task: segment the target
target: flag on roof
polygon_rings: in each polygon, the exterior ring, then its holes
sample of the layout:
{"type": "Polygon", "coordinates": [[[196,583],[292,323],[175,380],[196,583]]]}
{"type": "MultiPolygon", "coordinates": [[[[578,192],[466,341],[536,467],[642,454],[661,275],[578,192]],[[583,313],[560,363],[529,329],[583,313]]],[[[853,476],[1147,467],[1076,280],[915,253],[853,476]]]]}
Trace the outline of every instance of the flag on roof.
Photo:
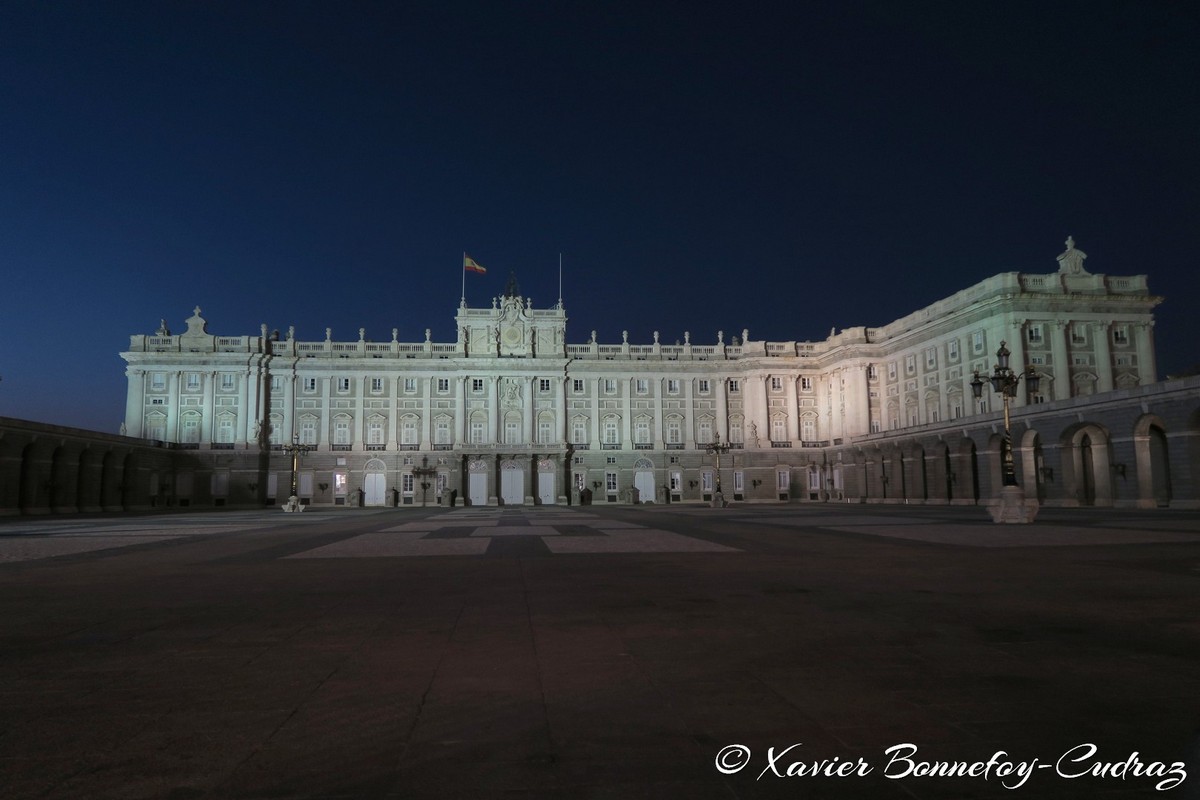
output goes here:
{"type": "Polygon", "coordinates": [[[486,268],[477,263],[474,259],[464,254],[463,266],[465,271],[469,271],[481,274],[486,274],[486,268]]]}

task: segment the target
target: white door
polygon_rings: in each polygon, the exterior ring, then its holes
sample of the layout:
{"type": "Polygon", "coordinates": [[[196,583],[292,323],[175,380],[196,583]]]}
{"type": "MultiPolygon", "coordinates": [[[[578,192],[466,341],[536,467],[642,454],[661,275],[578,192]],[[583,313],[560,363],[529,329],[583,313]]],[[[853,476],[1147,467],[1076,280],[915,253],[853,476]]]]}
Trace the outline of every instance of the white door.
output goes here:
{"type": "Polygon", "coordinates": [[[652,471],[648,470],[640,470],[635,472],[634,485],[639,492],[640,502],[645,503],[650,502],[654,502],[656,498],[655,494],[654,475],[652,471]]]}
{"type": "Polygon", "coordinates": [[[469,474],[469,499],[472,506],[486,506],[488,501],[488,491],[487,489],[488,477],[487,473],[479,472],[469,474]]]}
{"type": "Polygon", "coordinates": [[[538,472],[539,497],[540,503],[544,505],[552,505],[556,502],[555,485],[555,473],[551,472],[538,472]]]}
{"type": "Polygon", "coordinates": [[[517,469],[503,469],[501,475],[501,495],[505,505],[522,505],[524,501],[523,470],[517,469]]]}
{"type": "Polygon", "coordinates": [[[381,506],[385,505],[385,475],[381,473],[367,473],[364,479],[364,506],[381,506]]]}

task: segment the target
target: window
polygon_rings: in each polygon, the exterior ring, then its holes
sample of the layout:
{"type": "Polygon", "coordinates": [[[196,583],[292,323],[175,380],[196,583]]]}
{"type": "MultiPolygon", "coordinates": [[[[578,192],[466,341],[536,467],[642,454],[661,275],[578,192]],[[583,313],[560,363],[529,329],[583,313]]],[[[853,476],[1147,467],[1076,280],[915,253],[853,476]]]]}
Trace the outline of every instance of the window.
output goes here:
{"type": "Polygon", "coordinates": [[[404,419],[401,426],[401,444],[410,445],[414,445],[418,444],[418,421],[414,418],[409,417],[404,419]]]}
{"type": "Polygon", "coordinates": [[[707,379],[700,379],[698,382],[698,390],[700,394],[705,395],[709,394],[710,390],[710,381],[707,379]]]}
{"type": "Polygon", "coordinates": [[[603,389],[605,394],[615,394],[617,390],[617,384],[615,379],[603,379],[603,389]]]}
{"type": "Polygon", "coordinates": [[[771,420],[771,439],[775,442],[781,442],[788,441],[786,419],[781,417],[777,417],[771,420]]]}
{"type": "Polygon", "coordinates": [[[1071,336],[1072,343],[1082,345],[1087,343],[1086,329],[1081,326],[1072,325],[1071,336]]]}
{"type": "Polygon", "coordinates": [[[879,433],[881,430],[880,422],[877,420],[872,420],[870,424],[870,433],[879,433]]]}
{"type": "Polygon", "coordinates": [[[928,348],[925,353],[926,359],[926,365],[927,369],[934,369],[937,365],[937,353],[936,348],[928,348]]]}
{"type": "Polygon", "coordinates": [[[616,493],[618,490],[618,474],[614,471],[607,471],[606,474],[605,484],[607,493],[616,493]]]}
{"type": "Polygon", "coordinates": [[[347,445],[351,444],[351,436],[350,419],[342,418],[334,421],[334,432],[333,444],[338,445],[347,445]]]}
{"type": "Polygon", "coordinates": [[[708,419],[703,419],[698,422],[697,439],[697,443],[702,444],[708,444],[713,442],[713,421],[708,419]]]}
{"type": "Polygon", "coordinates": [[[703,492],[710,493],[713,491],[713,472],[710,470],[703,470],[701,473],[701,487],[703,492]]]}
{"type": "Polygon", "coordinates": [[[985,339],[983,331],[975,331],[972,335],[972,348],[974,353],[978,354],[983,352],[985,348],[985,339]]]}
{"type": "Polygon", "coordinates": [[[734,483],[734,491],[739,494],[744,492],[744,471],[738,470],[733,473],[734,483]]]}
{"type": "Polygon", "coordinates": [[[582,394],[584,390],[584,381],[581,379],[573,379],[572,386],[573,393],[578,394],[582,394]]]}
{"type": "Polygon", "coordinates": [[[1113,342],[1117,345],[1128,345],[1129,341],[1128,328],[1125,326],[1117,326],[1113,328],[1113,342]]]}
{"type": "Polygon", "coordinates": [[[506,419],[504,427],[505,443],[510,444],[517,444],[521,442],[521,425],[519,420],[510,418],[506,419]]]}
{"type": "Polygon", "coordinates": [[[782,391],[783,386],[783,382],[781,377],[775,376],[771,376],[771,390],[777,392],[782,391]]]}
{"type": "Polygon", "coordinates": [[[410,472],[406,472],[401,474],[401,486],[402,494],[406,495],[410,495],[414,494],[414,475],[410,472]]]}
{"type": "Polygon", "coordinates": [[[317,389],[317,379],[314,377],[307,377],[303,379],[302,386],[304,392],[309,393],[314,393],[317,389]]]}
{"type": "Polygon", "coordinates": [[[675,395],[679,393],[680,387],[680,383],[678,379],[667,379],[667,390],[669,394],[675,395]]]}
{"type": "Polygon", "coordinates": [[[197,443],[200,439],[201,418],[199,414],[189,413],[182,418],[181,427],[180,441],[186,443],[197,443]]]}
{"type": "Polygon", "coordinates": [[[483,420],[472,420],[470,428],[470,435],[471,443],[476,444],[483,444],[487,426],[483,420]]]}
{"type": "Polygon", "coordinates": [[[221,377],[221,387],[225,390],[231,390],[235,388],[236,384],[236,376],[232,373],[223,373],[221,377]]]}
{"type": "Polygon", "coordinates": [[[382,392],[383,388],[383,378],[376,377],[371,379],[371,392],[377,394],[382,392]]]}
{"type": "Polygon", "coordinates": [[[552,419],[544,418],[539,420],[538,425],[538,442],[544,445],[552,443],[554,427],[552,419]]]}
{"type": "Polygon", "coordinates": [[[572,421],[572,443],[577,444],[584,444],[588,442],[587,431],[587,422],[586,418],[577,418],[572,421]]]}
{"type": "Polygon", "coordinates": [[[947,346],[948,356],[950,360],[957,360],[959,357],[959,344],[957,340],[951,340],[947,346]]]}
{"type": "Polygon", "coordinates": [[[1035,355],[1030,356],[1029,363],[1035,365],[1044,365],[1046,361],[1045,356],[1041,355],[1035,355]]]}
{"type": "Polygon", "coordinates": [[[905,359],[905,369],[907,374],[913,374],[915,371],[915,356],[910,354],[905,359]]]}
{"type": "Polygon", "coordinates": [[[682,489],[682,475],[678,472],[672,472],[670,475],[670,490],[674,493],[679,493],[682,489]]]}
{"type": "Polygon", "coordinates": [[[609,417],[604,420],[603,427],[603,444],[619,444],[620,440],[619,435],[618,420],[614,417],[609,417]]]}
{"type": "Polygon", "coordinates": [[[888,367],[888,376],[889,380],[895,380],[897,377],[897,366],[895,362],[889,362],[888,367]]]}
{"type": "Polygon", "coordinates": [[[804,391],[809,392],[813,390],[813,382],[811,377],[804,376],[800,378],[801,390],[804,391]]]}
{"type": "Polygon", "coordinates": [[[416,378],[405,378],[403,385],[404,392],[407,394],[412,394],[416,392],[416,378]]]}
{"type": "Polygon", "coordinates": [[[777,471],[777,490],[780,492],[786,492],[789,490],[790,482],[790,472],[785,470],[777,471]]]}
{"type": "Polygon", "coordinates": [[[186,373],[186,390],[193,391],[199,390],[200,386],[200,373],[186,373]]]}
{"type": "Polygon", "coordinates": [[[439,393],[445,393],[449,392],[449,378],[438,378],[436,386],[439,393]]]}
{"type": "Polygon", "coordinates": [[[540,378],[539,381],[539,391],[543,394],[549,393],[551,390],[551,380],[547,378],[540,378]]]}
{"type": "Polygon", "coordinates": [[[878,372],[877,365],[871,364],[868,368],[868,377],[870,380],[874,380],[878,379],[878,372]]]}
{"type": "Polygon", "coordinates": [[[350,378],[344,377],[337,379],[337,391],[341,393],[347,393],[350,389],[350,378]]]}
{"type": "Polygon", "coordinates": [[[729,439],[730,443],[740,444],[744,442],[743,424],[742,420],[738,419],[736,420],[732,420],[729,425],[729,439]]]}
{"type": "Polygon", "coordinates": [[[445,418],[439,418],[435,423],[435,427],[434,431],[435,437],[435,443],[441,445],[447,445],[452,443],[450,424],[450,420],[445,418]]]}
{"type": "Polygon", "coordinates": [[[1073,357],[1073,364],[1076,366],[1085,366],[1090,365],[1090,357],[1088,356],[1078,355],[1073,357]]]}
{"type": "Polygon", "coordinates": [[[649,421],[645,420],[637,420],[634,425],[634,440],[635,444],[647,445],[651,443],[651,426],[649,421]]]}
{"type": "Polygon", "coordinates": [[[811,416],[804,416],[801,422],[801,439],[809,442],[816,441],[817,437],[816,432],[816,419],[811,416]]]}
{"type": "Polygon", "coordinates": [[[737,379],[730,379],[728,382],[728,390],[730,394],[736,394],[740,393],[740,381],[737,379]]]}
{"type": "Polygon", "coordinates": [[[818,492],[821,488],[821,474],[817,467],[814,465],[808,469],[808,488],[810,492],[818,492]]]}
{"type": "Polygon", "coordinates": [[[1027,339],[1030,344],[1041,344],[1043,341],[1043,330],[1041,325],[1038,325],[1030,325],[1027,330],[1027,339]]]}
{"type": "Polygon", "coordinates": [[[471,386],[472,392],[478,394],[483,392],[484,388],[484,380],[481,378],[472,378],[471,382],[471,386]]]}
{"type": "Polygon", "coordinates": [[[649,388],[649,383],[647,379],[639,379],[635,379],[635,392],[639,395],[644,395],[648,394],[649,388]]]}
{"type": "Polygon", "coordinates": [[[667,420],[666,425],[667,444],[678,444],[682,443],[682,428],[681,421],[676,416],[667,420]]]}
{"type": "Polygon", "coordinates": [[[367,423],[367,443],[373,445],[384,445],[385,437],[384,421],[377,419],[373,419],[367,423]]]}
{"type": "Polygon", "coordinates": [[[160,372],[151,373],[151,389],[161,391],[165,389],[165,374],[160,372]]]}
{"type": "Polygon", "coordinates": [[[317,419],[307,418],[300,421],[299,432],[299,443],[309,445],[317,445],[317,419]]]}

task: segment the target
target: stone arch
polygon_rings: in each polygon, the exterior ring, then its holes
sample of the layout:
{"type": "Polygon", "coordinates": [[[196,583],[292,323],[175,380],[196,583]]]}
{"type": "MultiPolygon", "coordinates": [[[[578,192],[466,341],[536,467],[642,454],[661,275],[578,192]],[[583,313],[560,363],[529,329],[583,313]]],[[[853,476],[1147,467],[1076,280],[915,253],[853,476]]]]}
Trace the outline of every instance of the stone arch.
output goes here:
{"type": "Polygon", "coordinates": [[[78,453],[78,461],[75,492],[76,506],[79,511],[96,512],[102,510],[101,497],[102,472],[103,468],[103,455],[92,447],[85,447],[78,453]]]}
{"type": "Polygon", "coordinates": [[[908,448],[906,460],[905,491],[905,499],[919,500],[923,502],[928,500],[928,473],[926,468],[925,451],[923,446],[913,441],[908,448]]]}
{"type": "Polygon", "coordinates": [[[960,442],[957,449],[957,479],[956,483],[962,502],[977,504],[981,497],[981,486],[978,453],[976,442],[968,437],[964,437],[960,442]]]}
{"type": "Polygon", "coordinates": [[[1062,456],[1063,490],[1067,504],[1106,507],[1111,507],[1113,503],[1113,486],[1110,472],[1111,462],[1111,440],[1108,430],[1096,422],[1081,422],[1064,429],[1060,441],[1062,456]]]}
{"type": "Polygon", "coordinates": [[[1046,494],[1045,485],[1045,478],[1049,473],[1045,471],[1044,456],[1040,435],[1037,430],[1031,428],[1024,431],[1014,443],[1014,463],[1019,468],[1018,483],[1024,488],[1026,497],[1034,496],[1036,489],[1036,498],[1040,503],[1045,501],[1046,494]]]}
{"type": "Polygon", "coordinates": [[[1145,413],[1134,422],[1133,439],[1138,489],[1137,507],[1169,507],[1171,500],[1171,478],[1166,425],[1159,416],[1145,413]]]}

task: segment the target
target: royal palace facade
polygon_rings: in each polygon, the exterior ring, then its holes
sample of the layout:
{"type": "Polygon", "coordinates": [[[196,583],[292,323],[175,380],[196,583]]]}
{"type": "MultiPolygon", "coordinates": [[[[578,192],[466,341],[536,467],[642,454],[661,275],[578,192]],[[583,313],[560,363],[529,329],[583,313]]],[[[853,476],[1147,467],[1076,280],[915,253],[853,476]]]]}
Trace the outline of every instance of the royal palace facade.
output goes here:
{"type": "Polygon", "coordinates": [[[294,483],[301,503],[316,505],[419,506],[460,500],[475,505],[708,501],[720,490],[727,501],[985,502],[998,483],[998,437],[1003,434],[1001,396],[988,390],[977,400],[971,386],[975,373],[990,374],[1003,341],[1016,365],[1028,364],[1042,378],[1035,394],[1023,387],[1011,401],[1017,469],[1044,503],[1148,504],[1170,493],[1153,474],[1169,470],[1168,438],[1188,435],[1188,408],[1129,421],[1141,431],[1116,431],[1102,419],[1081,428],[1078,408],[1133,407],[1132,397],[1158,396],[1152,312],[1161,299],[1149,293],[1146,277],[1091,274],[1083,268],[1084,254],[1069,240],[1055,273],[1001,273],[883,327],[848,327],[821,341],[761,341],[746,330],[707,339],[640,343],[569,342],[564,305],[538,309],[512,285],[488,307],[458,306],[454,342],[412,341],[372,341],[361,328],[355,340],[299,341],[292,332],[214,335],[197,307],[184,332],[133,336],[126,352],[128,391],[123,436],[192,456],[196,469],[149,476],[149,504],[282,504],[294,483]],[[1125,496],[1110,469],[1139,436],[1149,475],[1133,496],[1125,496]],[[293,448],[303,449],[293,479],[293,448]]]}

